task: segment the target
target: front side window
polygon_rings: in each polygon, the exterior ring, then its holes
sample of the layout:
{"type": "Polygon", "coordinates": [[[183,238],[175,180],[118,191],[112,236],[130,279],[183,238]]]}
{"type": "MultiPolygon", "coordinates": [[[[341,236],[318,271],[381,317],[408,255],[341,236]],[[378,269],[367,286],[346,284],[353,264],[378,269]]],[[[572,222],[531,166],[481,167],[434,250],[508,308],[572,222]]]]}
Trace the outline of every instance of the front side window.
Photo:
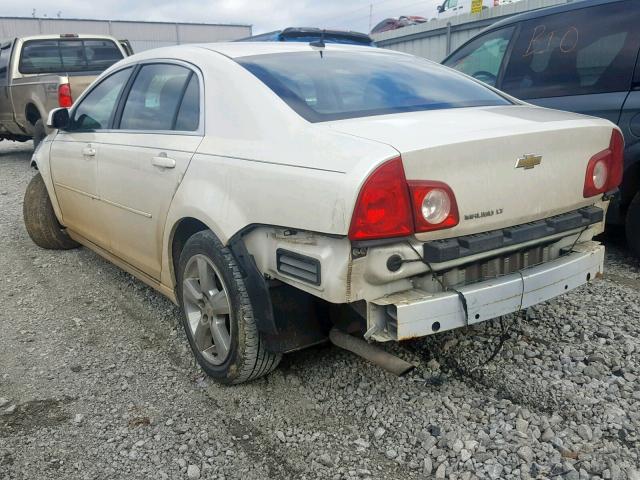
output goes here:
{"type": "Polygon", "coordinates": [[[587,8],[524,22],[507,65],[501,89],[513,95],[525,99],[624,91],[629,91],[640,38],[640,31],[637,27],[638,11],[637,2],[628,1],[587,8]]]}
{"type": "Polygon", "coordinates": [[[452,55],[444,64],[449,67],[453,68],[484,82],[492,86],[496,85],[499,73],[505,54],[513,33],[515,27],[510,27],[494,31],[482,36],[471,42],[452,55]]]}
{"type": "Polygon", "coordinates": [[[362,53],[332,51],[314,52],[309,51],[269,54],[237,58],[236,61],[264,83],[294,110],[308,121],[315,122],[405,112],[440,109],[511,104],[508,100],[480,83],[428,61],[416,57],[378,51],[362,53]]]}
{"type": "Polygon", "coordinates": [[[125,104],[120,123],[120,129],[129,130],[173,130],[177,119],[178,111],[192,74],[189,69],[177,65],[163,64],[148,64],[141,68],[134,82],[125,104]]]}
{"type": "Polygon", "coordinates": [[[83,72],[102,71],[124,57],[114,41],[106,40],[65,39],[63,40],[33,40],[25,42],[22,48],[19,65],[19,72],[25,74],[48,73],[83,72]]]}
{"type": "Polygon", "coordinates": [[[109,128],[110,122],[115,109],[118,98],[131,73],[132,68],[126,68],[113,74],[102,81],[84,97],[74,110],[72,116],[68,130],[97,130],[109,128]]]}

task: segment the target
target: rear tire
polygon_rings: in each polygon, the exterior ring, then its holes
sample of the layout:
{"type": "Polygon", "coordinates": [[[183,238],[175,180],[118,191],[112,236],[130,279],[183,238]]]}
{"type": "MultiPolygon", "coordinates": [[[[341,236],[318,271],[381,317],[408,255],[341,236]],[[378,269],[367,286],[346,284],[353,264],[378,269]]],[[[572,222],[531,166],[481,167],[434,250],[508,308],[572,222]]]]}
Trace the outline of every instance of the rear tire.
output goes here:
{"type": "Polygon", "coordinates": [[[637,258],[640,258],[640,192],[637,192],[627,211],[626,222],[626,232],[628,247],[637,258]]]}
{"type": "Polygon", "coordinates": [[[23,207],[23,216],[26,229],[33,242],[40,247],[46,249],[54,249],[65,250],[79,247],[79,244],[70,238],[58,221],[54,211],[45,185],[40,173],[37,173],[31,180],[25,192],[23,207]]]}
{"type": "Polygon", "coordinates": [[[42,119],[38,119],[34,125],[34,133],[33,137],[34,151],[46,136],[46,132],[43,121],[42,119]]]}
{"type": "Polygon", "coordinates": [[[203,370],[217,382],[225,384],[237,384],[253,380],[267,374],[277,367],[283,355],[266,350],[257,328],[252,307],[243,278],[231,251],[222,244],[210,230],[197,232],[187,241],[180,256],[177,279],[178,299],[183,311],[183,326],[194,355],[203,370]]]}

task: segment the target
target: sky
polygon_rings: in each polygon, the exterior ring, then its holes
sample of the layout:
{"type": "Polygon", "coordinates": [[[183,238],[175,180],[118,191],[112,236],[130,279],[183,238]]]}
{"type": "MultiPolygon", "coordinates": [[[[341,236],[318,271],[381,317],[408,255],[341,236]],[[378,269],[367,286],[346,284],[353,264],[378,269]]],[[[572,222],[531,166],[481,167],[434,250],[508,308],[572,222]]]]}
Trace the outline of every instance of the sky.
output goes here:
{"type": "Polygon", "coordinates": [[[373,5],[372,25],[385,18],[403,15],[418,15],[430,18],[436,15],[436,5],[443,1],[433,0],[261,0],[106,0],[101,1],[91,0],[30,0],[18,2],[14,0],[0,0],[0,11],[2,16],[32,16],[34,11],[37,17],[83,18],[120,20],[145,20],[179,22],[224,23],[252,24],[254,34],[280,29],[289,26],[306,26],[345,29],[368,32],[370,20],[370,6],[373,5]]]}

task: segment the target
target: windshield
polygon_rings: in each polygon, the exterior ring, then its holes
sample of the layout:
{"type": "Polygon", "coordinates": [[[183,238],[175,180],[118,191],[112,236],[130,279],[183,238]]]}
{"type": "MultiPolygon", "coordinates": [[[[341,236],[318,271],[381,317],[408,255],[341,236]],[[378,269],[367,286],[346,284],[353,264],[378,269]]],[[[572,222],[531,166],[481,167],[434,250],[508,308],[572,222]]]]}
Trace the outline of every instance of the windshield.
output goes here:
{"type": "Polygon", "coordinates": [[[317,122],[403,112],[511,104],[508,100],[480,83],[431,62],[415,57],[377,51],[373,53],[325,51],[320,55],[319,51],[281,53],[243,57],[236,59],[238,63],[255,75],[294,110],[308,121],[317,122]]]}
{"type": "Polygon", "coordinates": [[[114,41],[98,39],[71,39],[69,40],[34,40],[25,42],[22,48],[19,66],[19,71],[24,74],[41,73],[87,72],[101,72],[124,57],[114,41]]]}

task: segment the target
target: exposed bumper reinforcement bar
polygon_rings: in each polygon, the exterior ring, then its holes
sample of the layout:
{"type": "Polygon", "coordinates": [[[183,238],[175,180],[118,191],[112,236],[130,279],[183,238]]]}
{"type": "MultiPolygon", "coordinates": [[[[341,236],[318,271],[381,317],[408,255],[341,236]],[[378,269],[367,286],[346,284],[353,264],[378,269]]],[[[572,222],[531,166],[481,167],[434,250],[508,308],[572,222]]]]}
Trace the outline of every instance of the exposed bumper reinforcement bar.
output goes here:
{"type": "MultiPolygon", "coordinates": [[[[583,285],[603,272],[604,254],[604,247],[597,242],[589,241],[575,246],[572,253],[544,264],[491,280],[466,286],[459,289],[466,299],[468,310],[468,323],[473,324],[499,317],[548,300],[583,285]]],[[[381,341],[410,339],[465,326],[465,315],[458,295],[454,292],[446,292],[434,294],[415,289],[397,293],[369,302],[367,310],[368,333],[371,338],[381,341]]]]}

